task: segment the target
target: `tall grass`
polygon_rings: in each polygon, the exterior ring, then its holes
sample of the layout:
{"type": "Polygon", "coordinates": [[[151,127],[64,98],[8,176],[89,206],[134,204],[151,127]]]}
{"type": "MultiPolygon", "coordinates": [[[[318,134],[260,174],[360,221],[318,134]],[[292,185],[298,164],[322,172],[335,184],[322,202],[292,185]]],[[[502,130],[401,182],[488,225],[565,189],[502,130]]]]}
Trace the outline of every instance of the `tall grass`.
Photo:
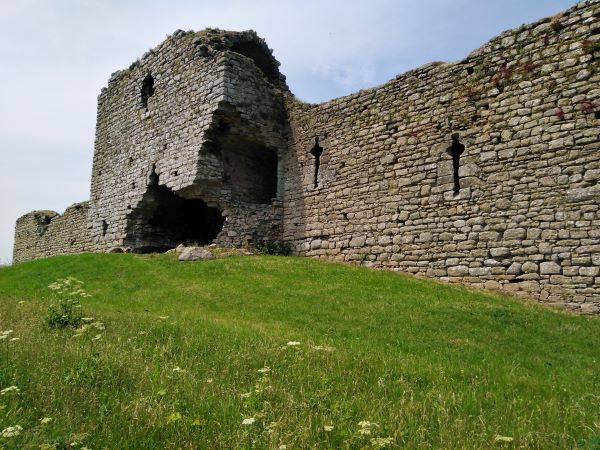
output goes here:
{"type": "Polygon", "coordinates": [[[596,448],[600,434],[600,330],[598,318],[574,316],[522,302],[404,276],[300,258],[264,256],[181,263],[169,255],[96,254],[52,258],[0,269],[0,332],[12,330],[0,343],[0,390],[16,386],[0,396],[0,431],[19,425],[18,435],[0,438],[3,448],[182,448],[545,448],[596,448]],[[91,297],[81,299],[83,317],[90,323],[102,323],[102,327],[51,329],[43,322],[49,307],[56,300],[49,284],[68,275],[79,279],[91,297]]]}

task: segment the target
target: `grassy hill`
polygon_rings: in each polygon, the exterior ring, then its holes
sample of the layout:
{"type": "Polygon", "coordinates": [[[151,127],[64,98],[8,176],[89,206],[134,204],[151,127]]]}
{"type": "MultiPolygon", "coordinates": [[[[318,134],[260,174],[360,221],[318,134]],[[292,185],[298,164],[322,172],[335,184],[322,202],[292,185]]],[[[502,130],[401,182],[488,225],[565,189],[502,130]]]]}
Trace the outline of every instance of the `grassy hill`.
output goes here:
{"type": "Polygon", "coordinates": [[[575,316],[507,298],[496,297],[458,287],[387,273],[300,258],[266,256],[229,258],[195,263],[179,263],[173,255],[88,254],[46,259],[0,269],[0,337],[0,396],[0,447],[9,448],[128,448],[433,448],[600,448],[600,322],[597,317],[575,316]],[[50,329],[44,321],[58,294],[47,286],[69,275],[83,281],[82,314],[90,317],[85,328],[50,329]]]}

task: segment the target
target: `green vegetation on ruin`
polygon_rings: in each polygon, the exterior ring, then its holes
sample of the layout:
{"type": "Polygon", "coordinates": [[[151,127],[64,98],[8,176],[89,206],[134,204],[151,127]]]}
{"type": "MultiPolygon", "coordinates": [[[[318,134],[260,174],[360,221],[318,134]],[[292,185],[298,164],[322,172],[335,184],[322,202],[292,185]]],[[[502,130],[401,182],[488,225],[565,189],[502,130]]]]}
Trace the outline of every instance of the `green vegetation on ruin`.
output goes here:
{"type": "Polygon", "coordinates": [[[266,256],[236,257],[182,264],[172,255],[85,254],[76,256],[55,257],[0,269],[0,336],[0,407],[0,447],[5,448],[156,448],[384,448],[599,448],[600,434],[600,323],[597,317],[575,316],[536,305],[406,276],[302,258],[266,256]],[[90,297],[81,297],[82,316],[90,316],[87,329],[50,329],[44,321],[57,293],[47,287],[56,280],[71,276],[81,280],[90,297]]]}

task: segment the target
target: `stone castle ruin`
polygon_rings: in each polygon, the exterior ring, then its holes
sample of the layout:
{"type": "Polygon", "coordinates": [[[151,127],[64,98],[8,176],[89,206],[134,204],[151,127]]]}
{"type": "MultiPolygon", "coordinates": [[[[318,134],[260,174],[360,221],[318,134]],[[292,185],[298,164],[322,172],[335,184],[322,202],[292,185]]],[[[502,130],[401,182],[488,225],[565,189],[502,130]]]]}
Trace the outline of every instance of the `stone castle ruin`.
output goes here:
{"type": "Polygon", "coordinates": [[[118,246],[136,252],[162,251],[184,243],[239,245],[264,241],[285,241],[300,255],[358,263],[510,292],[584,312],[600,312],[600,0],[585,1],[554,17],[504,33],[458,62],[430,64],[398,76],[384,85],[319,104],[302,103],[291,94],[268,45],[253,32],[229,32],[210,28],[199,33],[178,31],[125,70],[114,73],[99,97],[90,200],[70,207],[62,215],[49,211],[34,211],[17,219],[14,262],[60,254],[107,251],[118,246]]]}

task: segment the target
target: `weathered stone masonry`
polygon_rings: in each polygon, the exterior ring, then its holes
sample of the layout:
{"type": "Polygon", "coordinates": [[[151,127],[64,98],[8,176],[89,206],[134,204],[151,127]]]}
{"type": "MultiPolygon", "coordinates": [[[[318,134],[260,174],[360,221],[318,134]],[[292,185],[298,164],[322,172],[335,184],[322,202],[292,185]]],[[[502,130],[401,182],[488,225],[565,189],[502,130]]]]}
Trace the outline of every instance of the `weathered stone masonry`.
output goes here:
{"type": "Polygon", "coordinates": [[[352,262],[500,289],[586,312],[600,312],[600,72],[600,1],[584,1],[562,14],[502,34],[458,63],[433,63],[397,77],[384,85],[317,105],[301,103],[291,95],[266,44],[252,32],[237,33],[209,30],[199,33],[176,33],[125,71],[115,73],[99,97],[97,134],[90,203],[84,207],[88,221],[78,220],[76,228],[84,238],[72,245],[63,231],[69,215],[34,212],[18,220],[14,259],[19,261],[61,253],[105,250],[117,246],[139,251],[170,248],[182,242],[237,244],[282,238],[291,244],[297,254],[352,262]]]}
{"type": "Polygon", "coordinates": [[[85,252],[89,250],[91,245],[91,237],[87,219],[89,207],[88,201],[69,206],[62,216],[53,211],[34,211],[17,219],[14,250],[15,261],[45,257],[60,254],[85,252]]]}

